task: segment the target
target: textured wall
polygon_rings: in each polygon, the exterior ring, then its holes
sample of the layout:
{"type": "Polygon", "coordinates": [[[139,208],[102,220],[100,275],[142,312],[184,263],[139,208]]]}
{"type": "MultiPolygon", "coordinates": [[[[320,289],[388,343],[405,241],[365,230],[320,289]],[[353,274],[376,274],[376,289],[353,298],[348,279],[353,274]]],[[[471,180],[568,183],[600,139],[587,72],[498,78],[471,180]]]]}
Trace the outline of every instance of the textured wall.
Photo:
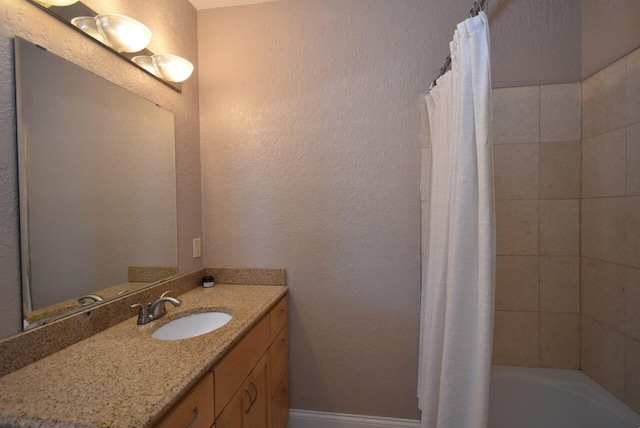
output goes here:
{"type": "MultiPolygon", "coordinates": [[[[179,94],[120,59],[32,5],[22,0],[3,0],[0,4],[0,134],[0,292],[3,297],[0,302],[0,337],[21,331],[21,311],[17,195],[13,61],[12,35],[17,35],[47,48],[53,52],[154,102],[175,113],[176,133],[176,156],[178,223],[178,249],[180,272],[189,272],[201,266],[201,261],[191,259],[191,239],[201,234],[199,124],[198,105],[198,73],[183,85],[183,93],[179,94]]],[[[186,0],[143,0],[134,2],[122,0],[107,3],[96,0],[86,0],[86,4],[100,12],[122,13],[142,21],[155,33],[149,48],[155,52],[166,52],[178,54],[197,64],[196,11],[186,0]]]]}
{"type": "MultiPolygon", "coordinates": [[[[291,402],[293,408],[410,418],[418,417],[416,394],[420,284],[420,192],[419,93],[424,93],[444,59],[455,24],[467,14],[470,1],[300,0],[200,11],[198,15],[201,98],[204,253],[207,265],[286,267],[291,301],[291,402]]],[[[504,86],[577,81],[580,76],[580,1],[504,1],[491,14],[494,51],[494,86],[504,86]]]]}
{"type": "Polygon", "coordinates": [[[583,21],[582,58],[582,77],[587,78],[640,46],[640,27],[638,23],[640,19],[640,2],[636,0],[584,0],[582,13],[583,21]]]}

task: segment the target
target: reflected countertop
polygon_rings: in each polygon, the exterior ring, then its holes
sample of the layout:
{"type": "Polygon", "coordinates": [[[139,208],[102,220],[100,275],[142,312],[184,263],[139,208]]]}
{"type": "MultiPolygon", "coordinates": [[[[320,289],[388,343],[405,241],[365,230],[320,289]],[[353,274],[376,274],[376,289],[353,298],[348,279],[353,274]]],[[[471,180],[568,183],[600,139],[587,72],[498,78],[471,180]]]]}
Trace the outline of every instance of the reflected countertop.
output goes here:
{"type": "Polygon", "coordinates": [[[0,378],[0,425],[35,427],[140,427],[152,425],[232,347],[287,291],[286,286],[236,285],[219,284],[210,289],[196,288],[178,297],[184,302],[177,309],[168,305],[168,316],[144,326],[137,326],[134,317],[25,367],[0,378]],[[227,325],[210,333],[190,339],[174,341],[162,341],[151,338],[151,333],[160,326],[180,316],[181,312],[198,312],[208,310],[229,311],[234,317],[227,325]]]}

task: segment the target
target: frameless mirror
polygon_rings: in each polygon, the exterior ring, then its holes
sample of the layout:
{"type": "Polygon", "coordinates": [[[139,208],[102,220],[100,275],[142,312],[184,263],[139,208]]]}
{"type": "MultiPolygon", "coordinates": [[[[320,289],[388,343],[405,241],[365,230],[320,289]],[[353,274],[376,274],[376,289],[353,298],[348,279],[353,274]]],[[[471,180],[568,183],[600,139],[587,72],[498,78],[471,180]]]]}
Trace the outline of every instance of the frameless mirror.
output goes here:
{"type": "Polygon", "coordinates": [[[29,328],[108,300],[175,275],[177,271],[177,237],[174,115],[170,112],[21,38],[15,38],[15,50],[21,243],[24,326],[29,328]]]}

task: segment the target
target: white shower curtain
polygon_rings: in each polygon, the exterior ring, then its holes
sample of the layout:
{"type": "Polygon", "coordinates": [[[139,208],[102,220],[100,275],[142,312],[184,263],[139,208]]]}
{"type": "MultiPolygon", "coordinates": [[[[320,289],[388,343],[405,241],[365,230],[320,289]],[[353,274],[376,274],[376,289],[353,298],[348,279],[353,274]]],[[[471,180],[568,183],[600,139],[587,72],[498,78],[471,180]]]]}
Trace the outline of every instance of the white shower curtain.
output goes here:
{"type": "Polygon", "coordinates": [[[428,211],[422,215],[427,227],[427,240],[424,244],[420,360],[418,386],[419,406],[422,411],[421,428],[483,428],[487,426],[493,321],[495,262],[495,228],[493,194],[491,136],[491,96],[488,21],[484,12],[457,25],[451,47],[452,69],[439,79],[426,98],[430,128],[429,185],[427,191],[428,211]]]}

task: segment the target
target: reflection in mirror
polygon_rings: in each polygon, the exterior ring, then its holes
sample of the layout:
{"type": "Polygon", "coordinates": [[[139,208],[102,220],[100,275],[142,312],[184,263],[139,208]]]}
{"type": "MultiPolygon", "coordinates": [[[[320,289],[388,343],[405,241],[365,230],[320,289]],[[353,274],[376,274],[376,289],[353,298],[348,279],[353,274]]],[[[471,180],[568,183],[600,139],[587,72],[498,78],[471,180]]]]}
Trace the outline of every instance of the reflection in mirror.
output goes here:
{"type": "Polygon", "coordinates": [[[17,106],[24,325],[29,328],[103,302],[177,274],[177,239],[174,117],[172,113],[29,42],[16,37],[16,90],[17,106]]]}

